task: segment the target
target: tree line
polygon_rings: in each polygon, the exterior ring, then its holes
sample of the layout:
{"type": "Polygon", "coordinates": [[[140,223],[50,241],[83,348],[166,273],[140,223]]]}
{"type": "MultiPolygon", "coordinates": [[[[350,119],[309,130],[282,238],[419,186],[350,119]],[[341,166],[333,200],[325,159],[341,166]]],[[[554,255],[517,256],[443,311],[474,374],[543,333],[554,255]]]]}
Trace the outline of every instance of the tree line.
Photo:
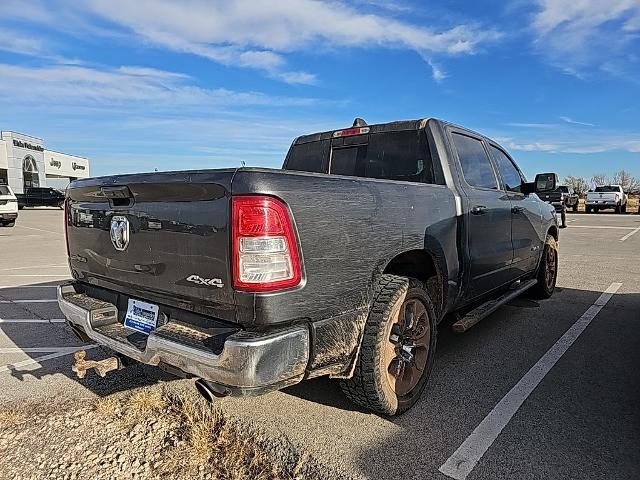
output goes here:
{"type": "Polygon", "coordinates": [[[640,178],[634,176],[628,171],[624,170],[620,170],[612,176],[603,173],[595,174],[588,180],[584,177],[579,177],[570,175],[564,178],[564,184],[573,188],[576,193],[583,195],[592,189],[592,185],[598,186],[603,185],[621,185],[624,191],[628,193],[636,194],[640,193],[640,178]]]}

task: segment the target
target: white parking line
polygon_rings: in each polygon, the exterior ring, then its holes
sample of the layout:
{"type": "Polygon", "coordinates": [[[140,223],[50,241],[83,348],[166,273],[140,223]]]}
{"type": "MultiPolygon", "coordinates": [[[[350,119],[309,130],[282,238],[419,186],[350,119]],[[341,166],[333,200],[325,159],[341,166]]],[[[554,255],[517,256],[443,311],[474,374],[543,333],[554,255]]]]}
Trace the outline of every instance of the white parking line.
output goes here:
{"type": "Polygon", "coordinates": [[[24,324],[33,323],[63,323],[67,320],[63,318],[61,319],[6,319],[0,318],[0,324],[5,323],[26,323],[24,324]]]}
{"type": "Polygon", "coordinates": [[[78,347],[74,347],[74,349],[60,350],[54,353],[18,362],[11,364],[0,366],[0,373],[9,371],[14,370],[18,368],[33,365],[48,360],[74,353],[79,350],[83,349],[86,350],[98,347],[95,345],[88,345],[86,346],[78,347]]]}
{"type": "Polygon", "coordinates": [[[64,234],[60,232],[56,232],[48,230],[46,230],[34,227],[29,227],[22,225],[16,225],[16,227],[17,227],[34,230],[52,234],[59,235],[63,236],[64,234]]]}
{"type": "Polygon", "coordinates": [[[451,456],[446,461],[439,469],[441,473],[456,480],[464,480],[472,471],[476,465],[524,402],[551,369],[589,325],[595,317],[621,287],[622,283],[612,283],[596,301],[566,332],[499,402],[451,456]]]}
{"type": "Polygon", "coordinates": [[[30,353],[36,353],[68,351],[75,351],[83,347],[71,346],[73,347],[28,347],[24,348],[18,347],[0,347],[0,354],[30,353]]]}
{"type": "Polygon", "coordinates": [[[0,286],[0,289],[12,289],[31,288],[56,288],[59,286],[57,285],[20,285],[10,286],[6,285],[4,286],[0,286]]]}
{"type": "MultiPolygon", "coordinates": [[[[58,274],[4,274],[1,276],[6,277],[59,277],[57,278],[62,277],[65,275],[62,273],[58,274]]],[[[66,277],[64,278],[68,278],[70,277],[66,277]]]]}
{"type": "Polygon", "coordinates": [[[572,228],[578,228],[599,229],[616,229],[629,230],[633,230],[634,228],[635,227],[615,226],[603,226],[581,225],[573,225],[572,228]]]}
{"type": "Polygon", "coordinates": [[[26,266],[18,267],[4,268],[3,271],[25,270],[27,269],[46,268],[69,268],[69,264],[56,264],[54,265],[40,265],[26,266]]]}
{"type": "Polygon", "coordinates": [[[30,303],[57,303],[58,299],[22,299],[18,300],[0,300],[0,304],[17,303],[21,304],[30,303]]]}
{"type": "Polygon", "coordinates": [[[640,231],[640,227],[638,227],[631,232],[619,239],[622,242],[626,240],[635,234],[640,231]]]}

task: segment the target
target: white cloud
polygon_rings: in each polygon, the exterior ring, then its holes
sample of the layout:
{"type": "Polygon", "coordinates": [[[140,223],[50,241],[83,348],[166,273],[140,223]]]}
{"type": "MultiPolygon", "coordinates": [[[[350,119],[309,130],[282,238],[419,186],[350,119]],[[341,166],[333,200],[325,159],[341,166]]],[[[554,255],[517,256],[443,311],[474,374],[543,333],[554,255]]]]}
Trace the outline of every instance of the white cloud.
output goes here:
{"type": "Polygon", "coordinates": [[[536,47],[550,62],[566,73],[584,79],[588,78],[588,71],[595,66],[600,66],[607,62],[615,62],[616,58],[626,56],[629,49],[637,44],[637,34],[640,29],[640,2],[636,0],[537,0],[538,8],[533,18],[532,28],[536,36],[536,47]]]}
{"type": "Polygon", "coordinates": [[[432,70],[432,76],[434,80],[438,83],[441,83],[446,77],[447,79],[447,74],[443,71],[439,65],[435,63],[431,60],[427,60],[427,62],[431,68],[432,70]]]}
{"type": "Polygon", "coordinates": [[[4,29],[0,29],[0,50],[25,55],[41,55],[45,54],[45,47],[39,39],[32,36],[24,36],[14,30],[4,29]]]}
{"type": "MultiPolygon", "coordinates": [[[[497,31],[472,25],[455,25],[450,28],[434,29],[421,26],[396,18],[395,14],[406,12],[403,4],[381,0],[366,0],[352,4],[337,0],[185,0],[179,2],[168,0],[91,0],[71,3],[60,0],[51,0],[48,4],[38,0],[30,0],[25,10],[30,19],[72,32],[80,24],[83,32],[88,32],[87,23],[95,22],[98,33],[104,31],[104,22],[95,19],[110,21],[115,36],[125,34],[134,35],[153,45],[179,52],[191,53],[225,65],[256,69],[266,72],[270,76],[289,83],[317,83],[314,73],[290,69],[288,56],[292,52],[312,52],[333,47],[410,49],[428,58],[438,55],[473,54],[484,44],[496,41],[501,35],[497,31]],[[385,5],[374,13],[364,12],[376,4],[385,5]],[[61,18],[69,20],[60,23],[61,18]]],[[[445,78],[434,71],[434,77],[445,78]]]]}
{"type": "Polygon", "coordinates": [[[596,125],[592,123],[577,121],[572,119],[572,118],[565,116],[560,116],[559,118],[563,121],[570,124],[577,125],[595,127],[596,125]]]}
{"type": "Polygon", "coordinates": [[[207,108],[213,105],[256,106],[288,105],[303,106],[313,105],[315,100],[307,98],[275,97],[256,92],[240,92],[222,88],[212,89],[201,88],[192,83],[188,76],[177,73],[137,66],[124,66],[114,69],[93,67],[78,65],[53,65],[42,67],[28,67],[4,64],[0,64],[0,76],[2,80],[3,98],[21,98],[22,102],[36,101],[51,104],[60,104],[71,101],[76,105],[91,105],[100,104],[101,106],[143,104],[149,109],[167,107],[186,106],[207,108]],[[30,85],[26,92],[25,85],[30,85]]]}

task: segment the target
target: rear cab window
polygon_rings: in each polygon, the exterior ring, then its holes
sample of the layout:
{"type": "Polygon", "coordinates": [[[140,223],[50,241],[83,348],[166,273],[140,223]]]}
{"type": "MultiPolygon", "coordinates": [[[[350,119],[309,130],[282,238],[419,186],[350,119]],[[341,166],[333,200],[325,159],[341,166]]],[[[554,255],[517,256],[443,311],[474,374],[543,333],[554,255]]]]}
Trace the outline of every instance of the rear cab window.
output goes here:
{"type": "Polygon", "coordinates": [[[370,132],[359,135],[337,136],[300,143],[296,142],[290,149],[285,165],[285,170],[292,170],[369,178],[425,183],[430,184],[440,183],[435,181],[434,166],[425,131],[416,128],[392,131],[370,132]]]}
{"type": "Polygon", "coordinates": [[[0,195],[12,195],[11,191],[9,189],[6,185],[0,185],[0,195]]]}

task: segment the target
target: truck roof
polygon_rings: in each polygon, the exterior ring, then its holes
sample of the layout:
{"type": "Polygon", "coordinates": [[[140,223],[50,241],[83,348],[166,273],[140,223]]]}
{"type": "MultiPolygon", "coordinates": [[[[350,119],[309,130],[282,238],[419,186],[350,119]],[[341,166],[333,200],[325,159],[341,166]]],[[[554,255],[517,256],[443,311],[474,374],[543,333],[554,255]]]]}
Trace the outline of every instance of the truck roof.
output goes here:
{"type": "MultiPolygon", "coordinates": [[[[408,130],[416,130],[424,127],[429,118],[425,118],[421,119],[395,121],[391,122],[367,125],[362,125],[362,127],[369,128],[369,133],[377,133],[408,130]]],[[[359,126],[350,126],[327,131],[314,133],[300,136],[295,139],[294,145],[296,145],[333,138],[335,132],[352,128],[356,128],[359,126]]]]}

